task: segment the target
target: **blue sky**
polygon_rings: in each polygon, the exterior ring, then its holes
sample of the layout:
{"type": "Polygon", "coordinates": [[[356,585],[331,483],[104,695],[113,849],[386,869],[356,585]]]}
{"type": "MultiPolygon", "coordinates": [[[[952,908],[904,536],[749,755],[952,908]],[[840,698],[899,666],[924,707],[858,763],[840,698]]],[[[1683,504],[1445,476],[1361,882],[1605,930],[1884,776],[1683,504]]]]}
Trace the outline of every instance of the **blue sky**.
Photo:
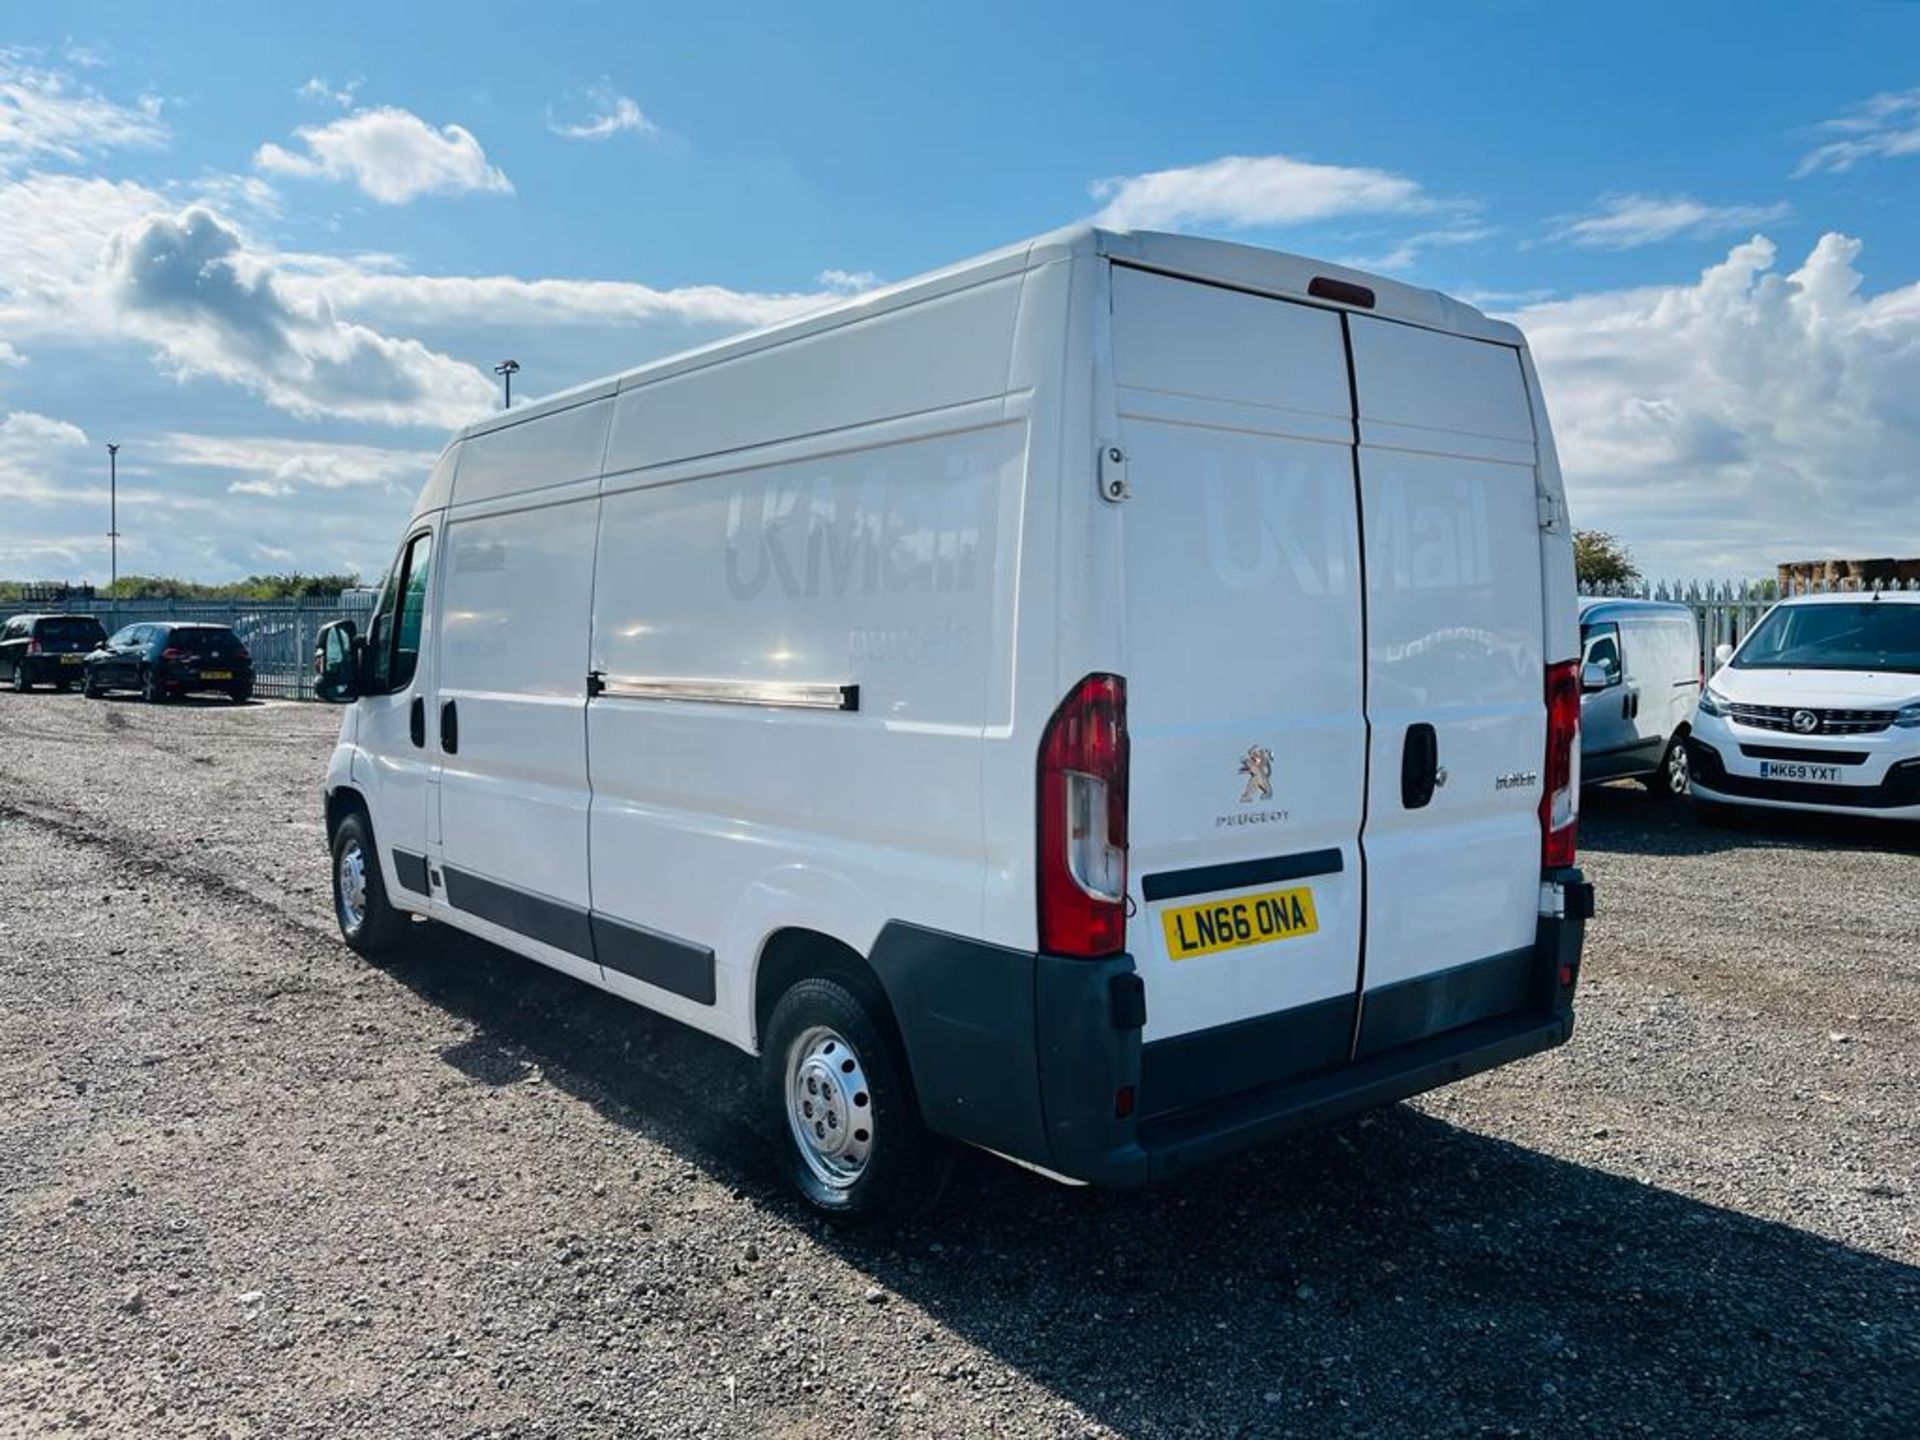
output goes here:
{"type": "Polygon", "coordinates": [[[1652,572],[1758,574],[1789,554],[1920,552],[1920,5],[1747,6],[1318,5],[1095,7],[385,5],[156,7],[69,2],[0,19],[0,576],[104,576],[103,442],[123,443],[122,568],[220,578],[262,569],[380,569],[424,467],[452,425],[488,403],[495,359],[515,355],[527,394],[556,388],[1081,218],[1219,234],[1374,267],[1518,319],[1535,340],[1579,522],[1621,532],[1652,572]]]}

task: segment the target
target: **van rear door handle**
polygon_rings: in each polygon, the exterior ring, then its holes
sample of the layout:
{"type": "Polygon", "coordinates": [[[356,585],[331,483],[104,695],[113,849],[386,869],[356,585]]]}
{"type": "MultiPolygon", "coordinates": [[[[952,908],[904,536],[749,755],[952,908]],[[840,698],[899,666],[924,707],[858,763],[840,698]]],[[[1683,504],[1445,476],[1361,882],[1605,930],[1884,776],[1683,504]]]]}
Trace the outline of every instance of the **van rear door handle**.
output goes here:
{"type": "Polygon", "coordinates": [[[1442,771],[1439,763],[1437,733],[1433,724],[1418,722],[1409,726],[1404,741],[1401,772],[1401,791],[1403,807],[1409,810],[1423,808],[1431,802],[1436,788],[1442,782],[1442,771]]]}
{"type": "Polygon", "coordinates": [[[409,715],[409,736],[412,744],[417,748],[425,748],[425,710],[423,697],[415,697],[411,703],[409,715]]]}
{"type": "Polygon", "coordinates": [[[450,699],[442,703],[440,714],[440,743],[444,753],[457,754],[459,737],[457,703],[450,699]]]}

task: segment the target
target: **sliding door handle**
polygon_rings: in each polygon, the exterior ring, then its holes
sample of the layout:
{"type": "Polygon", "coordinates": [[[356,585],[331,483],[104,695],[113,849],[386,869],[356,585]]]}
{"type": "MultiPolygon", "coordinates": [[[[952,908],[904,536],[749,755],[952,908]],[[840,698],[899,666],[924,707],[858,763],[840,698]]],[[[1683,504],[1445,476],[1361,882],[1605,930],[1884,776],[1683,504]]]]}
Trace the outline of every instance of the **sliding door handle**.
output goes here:
{"type": "Polygon", "coordinates": [[[450,699],[442,703],[440,714],[440,744],[443,751],[448,754],[457,754],[459,747],[459,736],[457,703],[450,699]]]}

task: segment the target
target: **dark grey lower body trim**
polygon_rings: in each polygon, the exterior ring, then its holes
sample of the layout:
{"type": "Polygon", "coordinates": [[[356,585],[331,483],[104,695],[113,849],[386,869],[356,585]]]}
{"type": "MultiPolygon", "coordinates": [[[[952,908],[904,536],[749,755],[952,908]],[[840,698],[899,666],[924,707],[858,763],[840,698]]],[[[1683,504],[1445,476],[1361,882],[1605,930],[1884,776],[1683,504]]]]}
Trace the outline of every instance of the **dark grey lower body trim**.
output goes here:
{"type": "Polygon", "coordinates": [[[1496,1016],[1522,1010],[1528,1005],[1535,966],[1535,948],[1528,947],[1384,986],[1366,993],[1362,1002],[1359,1035],[1354,1058],[1359,1059],[1496,1016]]]}
{"type": "Polygon", "coordinates": [[[455,908],[587,960],[595,960],[589,912],[448,866],[442,866],[448,901],[455,908]]]}
{"type": "Polygon", "coordinates": [[[396,848],[391,851],[396,877],[402,887],[411,892],[422,895],[430,894],[427,876],[427,866],[425,857],[396,848]]]}
{"type": "Polygon", "coordinates": [[[717,988],[714,952],[709,948],[592,911],[542,897],[443,864],[448,902],[452,907],[584,959],[703,1004],[715,1004],[717,988]]]}
{"type": "Polygon", "coordinates": [[[1229,1094],[1309,1074],[1347,1062],[1354,1031],[1355,995],[1349,991],[1327,999],[1225,1025],[1158,1040],[1143,1047],[1141,1063],[1141,1100],[1144,1116],[1177,1112],[1229,1094]]]}
{"type": "Polygon", "coordinates": [[[619,921],[596,911],[590,917],[594,953],[602,966],[705,1005],[716,1001],[715,953],[709,948],[658,932],[619,921]]]}

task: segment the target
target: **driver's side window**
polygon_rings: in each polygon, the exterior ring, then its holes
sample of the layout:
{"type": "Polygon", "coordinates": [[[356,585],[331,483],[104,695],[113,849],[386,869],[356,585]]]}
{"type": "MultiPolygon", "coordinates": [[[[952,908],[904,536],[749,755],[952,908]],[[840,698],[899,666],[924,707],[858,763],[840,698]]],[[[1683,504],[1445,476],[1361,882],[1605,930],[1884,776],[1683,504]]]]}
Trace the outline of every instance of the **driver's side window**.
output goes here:
{"type": "Polygon", "coordinates": [[[402,550],[383,588],[381,601],[368,633],[368,694],[396,693],[410,686],[417,668],[431,572],[432,535],[426,532],[412,538],[402,550]]]}
{"type": "Polygon", "coordinates": [[[1598,666],[1607,674],[1606,685],[1611,686],[1620,682],[1622,675],[1620,645],[1617,630],[1610,627],[1589,632],[1587,640],[1584,664],[1588,666],[1598,666]]]}

